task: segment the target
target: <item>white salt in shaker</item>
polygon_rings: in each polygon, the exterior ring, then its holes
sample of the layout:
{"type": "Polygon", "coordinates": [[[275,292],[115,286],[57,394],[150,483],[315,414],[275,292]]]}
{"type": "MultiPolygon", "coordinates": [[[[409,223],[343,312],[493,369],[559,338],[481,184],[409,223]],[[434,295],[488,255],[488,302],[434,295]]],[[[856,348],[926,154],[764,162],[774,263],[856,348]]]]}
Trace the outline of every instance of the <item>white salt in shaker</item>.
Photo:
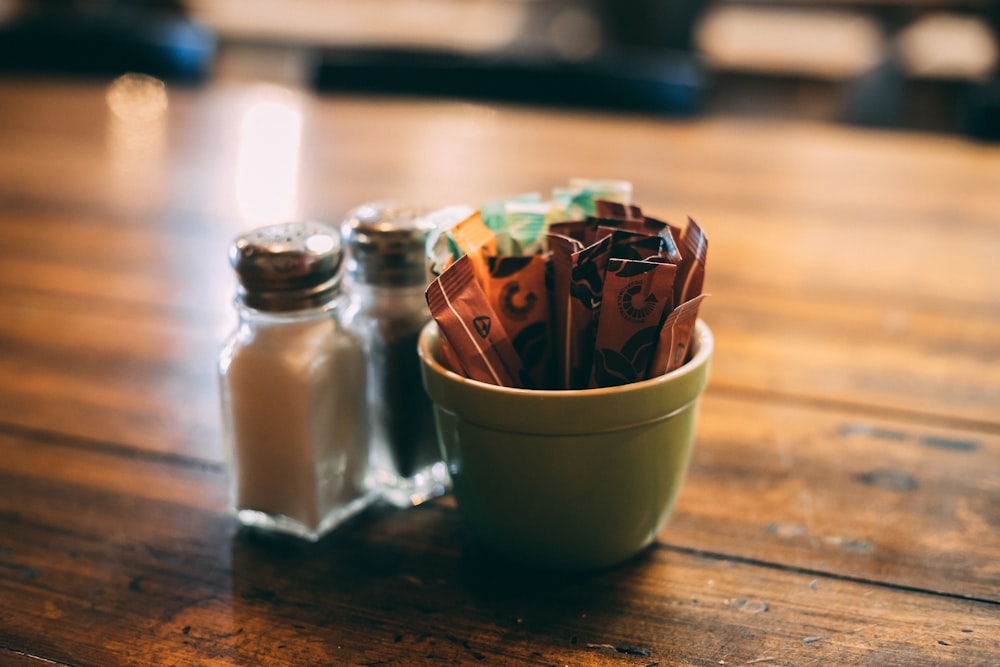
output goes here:
{"type": "Polygon", "coordinates": [[[365,341],[368,364],[368,399],[372,425],[370,475],[385,500],[397,506],[416,505],[446,492],[450,485],[449,475],[437,444],[431,402],[423,387],[417,345],[418,334],[431,317],[424,294],[426,286],[426,242],[435,224],[422,215],[427,211],[417,206],[388,202],[377,202],[360,206],[350,212],[341,227],[347,248],[349,289],[352,304],[348,324],[365,341]]]}
{"type": "Polygon", "coordinates": [[[370,503],[376,495],[366,487],[369,431],[365,396],[366,368],[363,348],[357,336],[343,327],[340,319],[346,301],[341,291],[342,245],[338,230],[316,222],[293,222],[254,229],[234,241],[229,258],[240,282],[236,302],[240,323],[221,353],[218,371],[227,451],[231,508],[242,524],[316,540],[370,503]]]}

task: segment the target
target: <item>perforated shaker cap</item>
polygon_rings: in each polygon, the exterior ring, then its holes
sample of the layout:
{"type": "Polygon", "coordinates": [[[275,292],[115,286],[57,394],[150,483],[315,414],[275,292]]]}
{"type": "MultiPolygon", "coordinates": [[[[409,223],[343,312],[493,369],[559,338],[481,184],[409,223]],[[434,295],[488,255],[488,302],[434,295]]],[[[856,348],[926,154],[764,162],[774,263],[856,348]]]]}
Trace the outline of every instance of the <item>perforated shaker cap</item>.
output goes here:
{"type": "Polygon", "coordinates": [[[435,225],[424,217],[430,210],[419,205],[391,202],[375,202],[362,205],[352,210],[342,225],[342,232],[347,248],[347,270],[352,279],[360,283],[384,286],[410,286],[426,283],[426,240],[435,225]]]}
{"type": "Polygon", "coordinates": [[[332,226],[312,221],[303,221],[271,225],[254,229],[236,238],[230,249],[229,258],[239,280],[238,299],[247,306],[255,309],[274,312],[296,310],[320,306],[326,303],[340,291],[342,256],[342,244],[338,231],[332,226]]]}

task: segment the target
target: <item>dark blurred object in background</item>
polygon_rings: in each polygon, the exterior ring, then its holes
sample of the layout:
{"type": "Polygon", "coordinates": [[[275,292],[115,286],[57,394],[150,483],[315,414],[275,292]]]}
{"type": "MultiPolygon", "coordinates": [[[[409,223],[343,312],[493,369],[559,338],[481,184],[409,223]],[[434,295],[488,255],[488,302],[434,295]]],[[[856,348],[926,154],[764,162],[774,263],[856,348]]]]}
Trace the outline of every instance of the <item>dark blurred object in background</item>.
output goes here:
{"type": "Polygon", "coordinates": [[[37,0],[25,3],[0,25],[0,71],[38,75],[115,76],[128,72],[139,72],[170,81],[199,82],[210,73],[216,47],[214,33],[188,17],[182,6],[171,0],[147,0],[86,2],[70,0],[37,0]]]}
{"type": "Polygon", "coordinates": [[[605,33],[607,42],[618,50],[649,53],[665,50],[688,52],[694,50],[694,33],[697,22],[711,0],[596,0],[597,12],[605,33]]]}
{"type": "Polygon", "coordinates": [[[313,82],[322,91],[354,91],[438,95],[571,107],[610,109],[686,116],[702,112],[708,79],[700,57],[692,49],[693,27],[705,4],[704,0],[635,0],[623,3],[612,0],[542,0],[520,3],[524,17],[519,32],[508,41],[486,48],[468,44],[465,48],[419,47],[393,45],[355,46],[331,46],[322,51],[313,82]]]}
{"type": "Polygon", "coordinates": [[[323,51],[313,81],[319,90],[330,92],[361,92],[443,96],[555,106],[642,112],[683,116],[699,113],[703,108],[706,77],[699,60],[690,53],[668,52],[644,56],[607,55],[571,63],[551,58],[525,58],[516,51],[469,54],[423,50],[332,48],[323,51]]]}
{"type": "Polygon", "coordinates": [[[962,95],[959,107],[960,130],[965,134],[971,137],[988,141],[1000,142],[1000,78],[989,82],[972,86],[962,95]]]}

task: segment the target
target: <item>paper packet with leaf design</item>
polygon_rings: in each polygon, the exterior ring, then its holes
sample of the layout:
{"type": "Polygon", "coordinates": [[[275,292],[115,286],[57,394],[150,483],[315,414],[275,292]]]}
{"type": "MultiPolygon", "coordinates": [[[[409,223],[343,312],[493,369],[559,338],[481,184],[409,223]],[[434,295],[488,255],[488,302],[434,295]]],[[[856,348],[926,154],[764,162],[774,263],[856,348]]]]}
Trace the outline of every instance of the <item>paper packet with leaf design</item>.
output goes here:
{"type": "Polygon", "coordinates": [[[466,376],[483,382],[510,387],[521,387],[521,361],[500,321],[475,277],[471,261],[467,255],[463,255],[430,284],[426,291],[427,302],[432,315],[454,351],[466,376]]]}
{"type": "Polygon", "coordinates": [[[523,385],[527,388],[547,388],[551,385],[550,372],[551,341],[549,295],[546,278],[550,259],[548,254],[504,255],[488,257],[489,278],[485,290],[488,300],[507,332],[523,366],[523,385]]]}
{"type": "Polygon", "coordinates": [[[597,328],[590,387],[615,386],[648,379],[660,332],[663,317],[672,300],[673,283],[677,268],[674,264],[628,259],[611,258],[609,262],[604,282],[602,304],[597,328]]]}

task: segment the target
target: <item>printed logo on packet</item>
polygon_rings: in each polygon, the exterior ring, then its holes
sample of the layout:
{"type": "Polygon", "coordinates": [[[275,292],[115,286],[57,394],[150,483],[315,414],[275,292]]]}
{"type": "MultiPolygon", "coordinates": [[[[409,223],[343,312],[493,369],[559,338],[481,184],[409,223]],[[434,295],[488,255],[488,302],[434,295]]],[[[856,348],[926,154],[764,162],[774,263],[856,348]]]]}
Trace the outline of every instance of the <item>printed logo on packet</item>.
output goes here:
{"type": "Polygon", "coordinates": [[[517,299],[521,292],[520,282],[512,281],[505,284],[501,290],[500,299],[500,304],[504,314],[515,320],[525,320],[537,303],[538,298],[536,294],[530,291],[521,298],[521,303],[517,303],[517,299]]]}
{"type": "Polygon", "coordinates": [[[643,281],[632,281],[619,291],[616,298],[619,312],[624,319],[632,322],[641,323],[645,321],[655,309],[658,301],[655,295],[650,292],[640,301],[636,300],[643,290],[643,281]]]}
{"type": "Polygon", "coordinates": [[[478,316],[473,319],[473,325],[477,333],[484,339],[489,335],[491,327],[491,318],[488,316],[478,316]]]}

